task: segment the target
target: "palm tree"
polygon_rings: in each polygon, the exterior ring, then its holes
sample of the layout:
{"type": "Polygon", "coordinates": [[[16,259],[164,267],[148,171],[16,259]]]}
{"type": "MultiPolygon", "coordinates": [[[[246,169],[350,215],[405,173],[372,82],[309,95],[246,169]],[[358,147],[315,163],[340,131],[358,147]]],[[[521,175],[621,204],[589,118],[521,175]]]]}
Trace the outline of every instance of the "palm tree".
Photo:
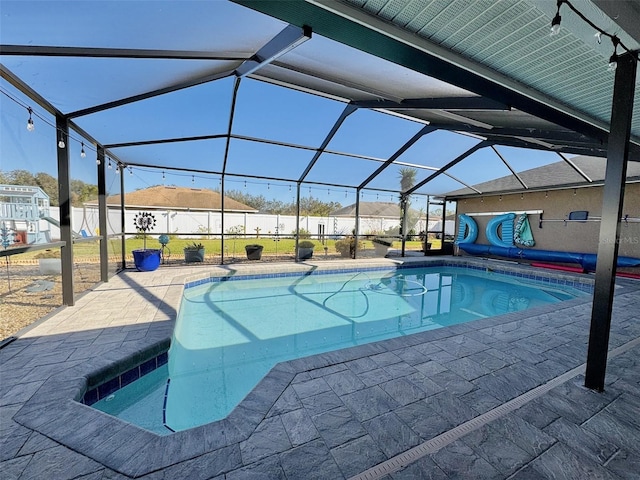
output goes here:
{"type": "Polygon", "coordinates": [[[405,214],[405,209],[408,213],[410,209],[410,195],[406,197],[404,202],[402,201],[404,193],[414,186],[416,181],[417,169],[409,167],[403,167],[399,170],[401,198],[400,199],[400,212],[401,216],[400,221],[400,235],[403,235],[403,231],[405,214]]]}
{"type": "Polygon", "coordinates": [[[417,173],[417,169],[409,167],[403,167],[399,170],[400,182],[400,188],[401,192],[405,192],[415,185],[416,177],[417,173]]]}

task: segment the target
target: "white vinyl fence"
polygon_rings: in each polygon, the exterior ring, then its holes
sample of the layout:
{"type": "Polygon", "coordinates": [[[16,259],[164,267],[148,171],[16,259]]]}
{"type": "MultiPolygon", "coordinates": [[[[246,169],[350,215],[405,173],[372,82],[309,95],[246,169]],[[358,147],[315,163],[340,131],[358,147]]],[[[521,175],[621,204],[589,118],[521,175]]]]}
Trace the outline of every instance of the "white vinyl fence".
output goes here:
{"type": "MultiPolygon", "coordinates": [[[[191,236],[186,234],[217,235],[222,233],[233,234],[245,234],[250,237],[255,236],[292,235],[296,229],[296,216],[247,213],[224,213],[224,233],[222,229],[222,216],[220,212],[198,211],[153,210],[157,226],[151,231],[151,235],[170,234],[191,236]]],[[[351,217],[319,217],[305,216],[300,218],[300,228],[315,236],[322,230],[327,237],[338,237],[351,234],[355,226],[355,219],[351,217]]],[[[72,210],[72,228],[75,233],[82,236],[93,236],[99,233],[98,209],[92,207],[74,208],[72,210]]],[[[399,219],[387,217],[360,217],[360,233],[364,235],[382,232],[399,226],[399,219]]],[[[120,233],[120,209],[108,209],[108,234],[120,233]]],[[[40,231],[47,232],[47,236],[52,240],[60,239],[60,229],[52,222],[40,219],[39,225],[40,231]]],[[[139,212],[152,210],[142,210],[126,209],[125,214],[125,231],[135,232],[134,219],[139,212]]],[[[50,217],[59,222],[59,208],[50,206],[50,217]]],[[[416,232],[425,230],[425,222],[422,218],[414,228],[416,232]]]]}

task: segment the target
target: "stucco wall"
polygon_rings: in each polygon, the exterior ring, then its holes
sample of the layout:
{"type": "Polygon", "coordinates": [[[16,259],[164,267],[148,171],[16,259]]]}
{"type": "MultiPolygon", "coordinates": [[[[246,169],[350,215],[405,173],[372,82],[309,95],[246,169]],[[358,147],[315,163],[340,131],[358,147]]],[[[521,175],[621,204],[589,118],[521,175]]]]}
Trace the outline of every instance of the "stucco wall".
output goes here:
{"type": "MultiPolygon", "coordinates": [[[[462,200],[458,202],[458,213],[497,212],[506,212],[528,210],[543,210],[543,220],[566,220],[571,211],[587,210],[590,217],[600,217],[602,208],[602,187],[584,188],[543,192],[525,193],[521,199],[521,194],[503,195],[501,200],[497,195],[474,199],[462,200]]],[[[583,223],[556,221],[558,222],[544,221],[539,229],[539,215],[529,215],[529,219],[536,244],[534,248],[539,249],[593,253],[597,252],[600,222],[592,221],[583,223]]],[[[640,257],[640,223],[622,223],[619,255],[640,257]]],[[[640,218],[640,184],[630,184],[626,186],[623,213],[635,218],[640,218]]],[[[478,222],[479,232],[477,243],[488,244],[484,229],[491,216],[477,216],[473,218],[478,222]]]]}

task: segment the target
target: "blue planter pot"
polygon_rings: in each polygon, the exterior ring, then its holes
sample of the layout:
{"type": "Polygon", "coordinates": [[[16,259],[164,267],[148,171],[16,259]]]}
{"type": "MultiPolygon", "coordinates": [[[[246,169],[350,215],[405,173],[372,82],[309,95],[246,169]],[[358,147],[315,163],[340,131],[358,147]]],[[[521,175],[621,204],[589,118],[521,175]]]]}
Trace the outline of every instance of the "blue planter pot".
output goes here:
{"type": "Polygon", "coordinates": [[[148,249],[144,250],[133,250],[134,263],[138,271],[154,271],[159,267],[161,259],[161,250],[157,249],[148,249]]]}

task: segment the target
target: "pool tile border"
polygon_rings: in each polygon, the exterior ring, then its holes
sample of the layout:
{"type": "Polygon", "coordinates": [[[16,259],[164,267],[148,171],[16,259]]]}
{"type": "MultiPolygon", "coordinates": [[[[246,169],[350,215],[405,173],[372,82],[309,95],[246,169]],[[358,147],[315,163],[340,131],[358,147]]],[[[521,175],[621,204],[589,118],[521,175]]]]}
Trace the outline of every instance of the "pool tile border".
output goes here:
{"type": "Polygon", "coordinates": [[[87,390],[81,399],[81,403],[90,406],[103,399],[133,382],[152,372],[168,363],[168,352],[164,352],[148,360],[143,363],[132,368],[105,382],[94,388],[87,390]]]}
{"type": "Polygon", "coordinates": [[[584,274],[567,274],[556,271],[552,272],[546,272],[524,265],[507,265],[499,267],[493,266],[489,269],[486,262],[478,263],[478,259],[472,259],[462,258],[458,260],[454,258],[448,260],[436,259],[393,264],[385,266],[364,266],[346,265],[342,268],[315,268],[311,270],[284,270],[280,272],[266,273],[245,273],[229,276],[218,274],[186,280],[184,286],[185,290],[209,283],[245,280],[253,280],[265,278],[283,278],[304,275],[322,275],[366,271],[381,271],[397,269],[405,269],[429,267],[450,267],[465,268],[478,271],[489,271],[493,273],[506,275],[522,279],[553,285],[571,287],[586,293],[593,293],[594,278],[584,274]],[[530,273],[524,273],[522,269],[531,269],[530,273]]]}

